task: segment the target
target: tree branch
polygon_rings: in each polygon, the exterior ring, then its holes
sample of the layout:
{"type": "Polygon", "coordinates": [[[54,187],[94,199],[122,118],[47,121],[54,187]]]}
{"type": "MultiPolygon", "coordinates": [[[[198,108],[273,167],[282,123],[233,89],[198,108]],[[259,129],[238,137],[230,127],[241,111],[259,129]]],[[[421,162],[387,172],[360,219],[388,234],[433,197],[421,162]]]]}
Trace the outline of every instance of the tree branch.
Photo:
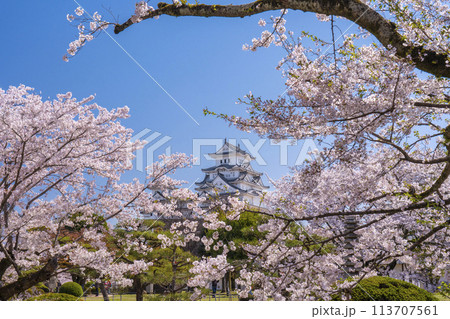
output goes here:
{"type": "Polygon", "coordinates": [[[450,108],[450,104],[437,103],[421,102],[416,102],[415,101],[414,106],[423,107],[430,107],[435,108],[448,109],[450,108]]]}
{"type": "MultiPolygon", "coordinates": [[[[440,77],[450,77],[450,68],[446,67],[445,61],[449,57],[445,54],[439,54],[431,50],[424,49],[423,46],[411,46],[407,44],[403,38],[403,35],[398,32],[396,24],[386,19],[373,9],[367,5],[357,0],[258,0],[254,2],[240,5],[210,5],[200,4],[194,5],[186,4],[178,7],[174,4],[158,3],[158,9],[153,11],[149,11],[146,16],[140,17],[144,20],[162,15],[166,15],[178,17],[183,16],[214,17],[245,17],[268,11],[284,9],[289,9],[343,17],[355,23],[375,36],[384,47],[392,47],[396,49],[396,55],[401,58],[406,58],[410,56],[418,69],[440,77]]],[[[135,23],[131,18],[124,23],[115,25],[114,32],[117,34],[123,31],[135,23]]]]}
{"type": "Polygon", "coordinates": [[[413,245],[408,248],[408,250],[412,251],[413,250],[416,248],[427,239],[439,231],[446,228],[450,225],[450,219],[447,219],[447,221],[429,231],[429,232],[418,239],[413,245]]]}
{"type": "Polygon", "coordinates": [[[0,300],[7,300],[15,295],[28,289],[34,286],[40,282],[47,280],[54,274],[57,268],[58,264],[58,255],[52,258],[38,271],[28,275],[20,278],[16,281],[10,284],[0,287],[0,300]]]}

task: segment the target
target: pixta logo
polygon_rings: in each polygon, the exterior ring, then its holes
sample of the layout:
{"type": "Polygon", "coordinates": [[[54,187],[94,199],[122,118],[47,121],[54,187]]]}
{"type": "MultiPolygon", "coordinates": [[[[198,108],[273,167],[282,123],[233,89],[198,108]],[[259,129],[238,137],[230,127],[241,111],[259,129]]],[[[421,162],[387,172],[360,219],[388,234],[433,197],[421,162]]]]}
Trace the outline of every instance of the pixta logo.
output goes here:
{"type": "Polygon", "coordinates": [[[171,155],[171,146],[166,144],[173,138],[169,136],[163,136],[163,134],[158,132],[153,132],[147,128],[134,135],[131,139],[132,143],[138,140],[147,142],[142,148],[135,151],[134,167],[137,171],[144,172],[148,166],[152,165],[153,162],[158,160],[157,153],[161,154],[161,148],[165,146],[165,150],[163,152],[167,155],[171,155]]]}
{"type": "MultiPolygon", "coordinates": [[[[303,164],[305,160],[318,159],[319,154],[318,147],[312,139],[299,140],[289,139],[282,140],[260,139],[253,142],[246,137],[241,139],[227,139],[226,142],[243,150],[253,157],[256,164],[260,166],[274,165],[285,166],[299,166],[303,164]],[[278,161],[275,165],[274,159],[278,161]]],[[[135,134],[132,138],[133,142],[138,140],[147,142],[142,148],[135,150],[134,167],[137,171],[145,172],[147,166],[151,166],[154,161],[158,161],[158,155],[162,154],[171,155],[172,151],[170,143],[172,137],[163,134],[146,128],[135,134]]],[[[191,150],[184,151],[189,155],[192,154],[196,160],[193,165],[198,166],[202,166],[209,165],[213,159],[208,154],[211,150],[218,151],[224,146],[225,140],[221,138],[193,138],[191,150]]]]}
{"type": "MultiPolygon", "coordinates": [[[[302,165],[305,160],[311,160],[316,158],[319,154],[318,147],[313,139],[304,139],[300,149],[296,148],[292,150],[292,146],[296,146],[301,142],[293,139],[278,140],[258,139],[254,144],[250,139],[244,138],[242,139],[228,139],[227,142],[235,146],[239,145],[243,145],[245,151],[251,155],[259,166],[267,166],[267,156],[269,156],[273,159],[273,155],[278,156],[278,164],[281,166],[286,166],[291,165],[297,166],[302,165]],[[288,163],[289,146],[291,148],[290,152],[297,152],[294,163],[288,163]],[[270,146],[271,150],[266,149],[270,146]]],[[[204,160],[210,161],[213,159],[210,156],[202,151],[202,147],[209,147],[214,146],[217,152],[224,144],[224,139],[193,139],[192,146],[192,153],[194,158],[198,159],[193,165],[202,165],[204,160]]],[[[292,153],[290,157],[292,159],[292,153]]]]}

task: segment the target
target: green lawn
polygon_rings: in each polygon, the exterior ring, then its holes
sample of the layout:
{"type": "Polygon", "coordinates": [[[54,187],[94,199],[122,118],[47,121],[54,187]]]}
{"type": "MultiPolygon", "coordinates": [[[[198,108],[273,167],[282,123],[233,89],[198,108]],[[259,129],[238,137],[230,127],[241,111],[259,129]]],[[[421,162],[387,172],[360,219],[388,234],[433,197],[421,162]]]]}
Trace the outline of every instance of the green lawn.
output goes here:
{"type": "MultiPolygon", "coordinates": [[[[136,296],[132,294],[128,294],[126,295],[121,295],[123,296],[118,295],[114,295],[114,300],[112,295],[109,296],[111,302],[112,301],[136,301],[136,296]]],[[[85,298],[85,297],[80,298],[80,300],[93,301],[103,301],[103,298],[100,294],[97,298],[97,296],[89,296],[85,298]]]]}
{"type": "Polygon", "coordinates": [[[210,295],[205,298],[204,298],[200,301],[238,301],[238,297],[236,294],[232,294],[231,300],[230,297],[225,294],[227,293],[217,293],[216,296],[216,298],[214,298],[210,295]]]}
{"type": "Polygon", "coordinates": [[[439,299],[441,301],[450,301],[450,298],[447,298],[438,293],[434,293],[436,294],[432,294],[439,299]]]}
{"type": "MultiPolygon", "coordinates": [[[[233,294],[231,300],[229,296],[228,296],[224,293],[217,293],[215,299],[211,296],[202,299],[201,301],[234,301],[238,301],[238,298],[236,294],[233,294]]],[[[120,299],[120,295],[114,295],[114,300],[112,295],[109,296],[111,302],[112,301],[136,301],[136,299],[135,295],[131,294],[122,295],[120,299]]],[[[93,296],[83,297],[79,299],[83,301],[85,301],[83,300],[90,301],[103,301],[103,297],[101,295],[99,296],[93,296]]]]}
{"type": "MultiPolygon", "coordinates": [[[[212,296],[208,296],[200,301],[238,301],[238,299],[237,295],[233,294],[231,300],[229,296],[228,296],[224,293],[217,293],[215,298],[214,299],[212,296]]],[[[136,301],[136,299],[135,295],[129,294],[125,295],[122,295],[122,299],[121,300],[119,295],[114,295],[114,302],[115,301],[136,301]]],[[[103,301],[103,297],[101,296],[95,297],[97,296],[87,296],[89,297],[84,297],[80,298],[80,300],[93,301],[103,301]]],[[[437,293],[433,295],[439,299],[439,300],[444,301],[450,301],[450,298],[446,298],[441,295],[437,293]]],[[[110,297],[110,301],[113,301],[113,297],[111,294],[110,297]]]]}

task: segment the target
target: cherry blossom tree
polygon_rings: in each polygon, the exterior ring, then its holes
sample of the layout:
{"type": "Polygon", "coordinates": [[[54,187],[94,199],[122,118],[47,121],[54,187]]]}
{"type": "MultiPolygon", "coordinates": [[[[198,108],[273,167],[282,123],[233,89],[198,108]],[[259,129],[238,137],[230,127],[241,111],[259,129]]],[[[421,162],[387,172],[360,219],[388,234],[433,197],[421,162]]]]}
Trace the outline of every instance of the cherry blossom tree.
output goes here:
{"type": "MultiPolygon", "coordinates": [[[[389,266],[394,262],[403,262],[414,272],[427,274],[436,281],[448,270],[450,248],[449,179],[449,150],[450,133],[447,101],[449,81],[443,78],[418,76],[412,63],[399,60],[392,51],[372,45],[356,48],[355,36],[347,38],[335,54],[322,56],[303,46],[303,38],[294,44],[284,43],[290,52],[283,64],[288,65],[285,73],[289,96],[273,100],[264,100],[249,94],[246,101],[249,117],[218,115],[240,129],[277,139],[292,137],[297,139],[314,138],[322,142],[322,149],[310,163],[294,169],[292,174],[274,183],[277,190],[266,197],[267,209],[258,212],[270,216],[269,222],[258,228],[266,233],[266,238],[256,245],[247,245],[248,260],[239,264],[244,297],[251,289],[257,299],[327,299],[338,293],[344,293],[362,278],[377,274],[389,274],[389,266]],[[346,224],[349,217],[357,218],[356,230],[349,230],[346,224]],[[341,280],[351,275],[356,281],[341,280]]],[[[230,269],[236,266],[220,256],[197,266],[199,277],[214,278],[211,269],[230,269]]]]}
{"type": "MultiPolygon", "coordinates": [[[[249,258],[234,261],[227,257],[236,248],[234,243],[219,236],[248,208],[236,199],[210,199],[207,211],[191,205],[212,235],[200,238],[206,248],[221,252],[194,262],[190,284],[195,287],[204,287],[231,271],[239,273],[240,295],[245,298],[251,290],[256,299],[295,300],[345,298],[348,291],[363,278],[377,274],[388,274],[392,264],[399,261],[407,264],[412,271],[426,274],[436,280],[448,269],[450,257],[449,177],[450,173],[450,127],[449,123],[450,87],[450,6],[442,1],[414,0],[337,0],[331,1],[311,0],[259,1],[241,5],[216,5],[192,4],[176,1],[172,4],[159,3],[156,10],[145,1],[137,2],[134,15],[121,24],[106,22],[100,17],[81,20],[79,39],[71,43],[68,53],[74,56],[84,44],[111,24],[117,34],[140,22],[161,16],[244,17],[272,10],[281,10],[281,15],[259,23],[263,27],[270,27],[243,49],[255,50],[275,44],[286,50],[286,57],[278,64],[286,83],[286,93],[270,101],[249,94],[241,102],[247,106],[248,116],[240,117],[208,111],[240,129],[276,139],[293,138],[313,138],[320,142],[322,147],[313,160],[301,167],[295,167],[291,174],[273,183],[276,190],[265,197],[265,208],[252,212],[267,215],[267,221],[257,228],[265,237],[256,243],[239,244],[249,258]],[[317,13],[322,24],[339,17],[355,22],[360,28],[359,33],[345,34],[341,43],[327,41],[305,32],[298,35],[286,30],[287,9],[317,13]],[[348,226],[351,220],[357,224],[353,229],[348,226]]],[[[175,242],[166,237],[167,245],[175,242]]],[[[84,15],[80,7],[77,16],[84,15]]]]}
{"type": "Polygon", "coordinates": [[[437,282],[449,267],[450,242],[449,237],[450,219],[448,208],[450,201],[448,194],[449,180],[449,79],[419,74],[414,60],[410,57],[401,58],[393,45],[385,48],[375,44],[360,44],[367,33],[348,35],[340,46],[328,54],[322,54],[330,44],[306,33],[294,41],[287,41],[283,17],[273,19],[274,35],[267,31],[248,48],[253,50],[273,43],[282,45],[289,53],[279,66],[284,68],[288,95],[274,100],[264,100],[249,94],[243,102],[247,104],[248,117],[218,115],[240,129],[277,139],[292,137],[297,139],[314,138],[322,142],[323,149],[314,160],[303,167],[296,168],[291,175],[275,183],[277,190],[268,197],[269,214],[275,218],[260,229],[269,232],[266,242],[248,249],[257,260],[255,269],[241,271],[247,291],[251,286],[258,298],[292,299],[329,298],[336,292],[343,292],[358,281],[338,281],[352,274],[357,280],[377,273],[389,274],[389,265],[398,261],[404,262],[414,271],[427,274],[437,282]],[[358,224],[354,232],[345,226],[349,216],[357,218],[358,224]],[[356,237],[357,241],[350,243],[347,239],[356,237]],[[267,269],[273,270],[273,274],[267,275],[267,269]],[[315,44],[308,47],[308,41],[315,44]],[[288,244],[296,240],[296,245],[288,244]]]}
{"type": "MultiPolygon", "coordinates": [[[[114,219],[118,225],[133,225],[136,218],[143,210],[164,210],[164,214],[171,214],[171,208],[160,203],[155,203],[149,191],[153,186],[162,189],[179,186],[181,182],[174,180],[167,175],[189,164],[189,158],[180,154],[164,157],[149,168],[149,174],[144,184],[136,180],[130,183],[121,183],[119,179],[124,172],[132,167],[133,150],[142,146],[142,142],[130,142],[132,131],[119,124],[121,119],[128,117],[128,108],[124,107],[109,111],[92,102],[93,96],[79,101],[69,93],[58,95],[56,100],[44,100],[29,87],[23,86],[11,87],[6,91],[0,90],[0,139],[1,143],[0,158],[0,300],[7,300],[51,277],[63,274],[75,268],[82,271],[86,269],[96,270],[100,277],[107,275],[120,284],[130,284],[122,275],[126,273],[138,273],[152,264],[138,259],[132,263],[124,263],[115,259],[115,252],[108,249],[104,236],[112,230],[106,223],[114,219]]],[[[128,247],[140,244],[129,238],[128,247]]]]}

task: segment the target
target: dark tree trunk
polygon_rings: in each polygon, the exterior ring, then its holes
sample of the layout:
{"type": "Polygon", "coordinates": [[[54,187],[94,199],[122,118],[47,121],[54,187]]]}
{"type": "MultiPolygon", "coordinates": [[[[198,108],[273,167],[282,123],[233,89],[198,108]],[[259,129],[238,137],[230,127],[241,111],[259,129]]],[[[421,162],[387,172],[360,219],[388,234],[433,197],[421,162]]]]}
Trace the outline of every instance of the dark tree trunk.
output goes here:
{"type": "Polygon", "coordinates": [[[96,281],[95,286],[95,295],[98,296],[99,296],[99,285],[96,281]]]}
{"type": "Polygon", "coordinates": [[[222,288],[221,292],[224,293],[226,292],[226,284],[227,286],[226,281],[225,275],[221,280],[222,282],[222,288]]]}
{"type": "Polygon", "coordinates": [[[176,245],[173,249],[172,266],[172,275],[173,275],[171,284],[170,285],[170,293],[173,294],[175,293],[176,285],[176,279],[177,269],[178,267],[176,261],[176,245]]]}
{"type": "Polygon", "coordinates": [[[7,258],[3,258],[5,259],[0,260],[0,280],[2,279],[3,275],[9,267],[10,267],[11,263],[7,258]]]}
{"type": "Polygon", "coordinates": [[[234,272],[231,272],[230,275],[231,288],[229,289],[232,291],[236,290],[236,284],[235,279],[234,272]]]}
{"type": "Polygon", "coordinates": [[[178,268],[176,264],[173,264],[172,266],[172,270],[173,274],[172,281],[170,285],[170,293],[173,294],[176,292],[176,282],[177,270],[178,268]]]}
{"type": "Polygon", "coordinates": [[[136,294],[136,301],[143,301],[143,297],[144,289],[140,276],[141,275],[138,275],[134,277],[134,283],[136,294]]]}
{"type": "Polygon", "coordinates": [[[104,281],[103,283],[102,281],[99,285],[104,301],[109,301],[109,297],[106,289],[104,281]]]}
{"type": "Polygon", "coordinates": [[[38,271],[23,277],[12,283],[4,286],[0,288],[0,300],[7,300],[16,295],[23,292],[39,283],[47,280],[51,278],[54,274],[57,268],[58,264],[58,257],[54,257],[48,261],[43,268],[38,271]]]}

